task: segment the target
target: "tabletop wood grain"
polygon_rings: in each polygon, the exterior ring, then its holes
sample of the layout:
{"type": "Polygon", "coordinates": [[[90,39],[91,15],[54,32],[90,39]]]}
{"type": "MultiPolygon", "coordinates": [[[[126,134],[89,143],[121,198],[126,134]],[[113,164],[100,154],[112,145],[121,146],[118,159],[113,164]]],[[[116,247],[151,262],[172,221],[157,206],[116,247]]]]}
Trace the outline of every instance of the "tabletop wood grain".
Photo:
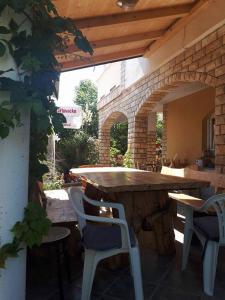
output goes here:
{"type": "Polygon", "coordinates": [[[107,193],[119,192],[132,191],[154,191],[161,190],[192,189],[196,189],[210,184],[206,181],[190,179],[173,176],[164,175],[157,173],[143,171],[137,170],[139,171],[129,171],[129,169],[114,171],[99,170],[98,169],[96,173],[94,168],[90,171],[86,173],[84,168],[83,171],[79,171],[79,175],[83,177],[86,181],[90,183],[100,190],[107,193]]]}

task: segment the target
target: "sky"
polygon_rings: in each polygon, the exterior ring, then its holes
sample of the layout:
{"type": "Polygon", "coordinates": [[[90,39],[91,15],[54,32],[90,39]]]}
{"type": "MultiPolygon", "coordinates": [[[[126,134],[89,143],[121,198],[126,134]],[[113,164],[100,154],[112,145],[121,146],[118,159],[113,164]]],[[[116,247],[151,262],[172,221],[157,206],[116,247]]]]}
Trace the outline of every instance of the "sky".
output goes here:
{"type": "Polygon", "coordinates": [[[60,77],[59,86],[59,97],[57,102],[56,103],[57,106],[70,106],[74,104],[73,102],[75,95],[75,87],[78,86],[80,81],[85,79],[89,79],[93,81],[96,85],[96,80],[98,79],[102,72],[104,67],[102,66],[97,66],[95,67],[85,68],[78,70],[70,71],[61,73],[60,77]]]}

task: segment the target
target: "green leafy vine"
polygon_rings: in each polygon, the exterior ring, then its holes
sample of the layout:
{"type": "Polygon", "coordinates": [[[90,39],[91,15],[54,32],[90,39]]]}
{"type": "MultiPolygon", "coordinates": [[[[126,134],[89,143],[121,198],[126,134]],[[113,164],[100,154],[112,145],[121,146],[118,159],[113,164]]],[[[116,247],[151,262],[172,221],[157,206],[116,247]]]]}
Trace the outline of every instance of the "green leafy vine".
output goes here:
{"type": "Polygon", "coordinates": [[[12,227],[11,232],[15,235],[11,243],[4,244],[0,249],[0,268],[5,268],[5,264],[8,257],[17,257],[20,250],[22,250],[23,244],[27,245],[31,249],[34,245],[38,246],[41,244],[43,235],[47,233],[52,223],[47,219],[46,213],[40,205],[34,202],[30,202],[24,210],[24,217],[22,221],[18,222],[12,227]]]}
{"type": "MultiPolygon", "coordinates": [[[[0,0],[0,18],[8,8],[12,17],[6,25],[0,27],[0,62],[6,57],[10,57],[13,61],[13,68],[5,70],[0,70],[0,91],[5,91],[8,96],[5,100],[0,103],[0,139],[6,138],[15,127],[22,126],[21,117],[21,111],[30,111],[31,118],[30,139],[29,187],[30,191],[34,183],[42,178],[42,175],[48,171],[47,166],[43,163],[46,159],[48,136],[54,131],[56,134],[63,129],[64,116],[57,113],[57,108],[53,99],[53,96],[57,97],[56,83],[59,79],[60,65],[55,57],[55,53],[64,53],[67,48],[68,39],[73,39],[75,45],[83,51],[92,54],[93,50],[87,39],[75,25],[74,20],[60,16],[51,0],[0,0]],[[17,80],[12,79],[8,76],[13,72],[16,74],[17,80]],[[31,31],[24,30],[26,23],[30,24],[31,31]],[[21,17],[19,23],[17,16],[21,17]]],[[[12,243],[7,244],[0,246],[0,268],[4,266],[7,258],[17,256],[22,243],[26,243],[30,247],[41,242],[42,235],[46,232],[49,224],[41,207],[39,208],[30,202],[25,210],[25,216],[23,221],[15,224],[11,230],[14,235],[12,243]],[[39,220],[35,217],[39,215],[39,220]],[[38,233],[35,228],[39,228],[38,233]]]]}

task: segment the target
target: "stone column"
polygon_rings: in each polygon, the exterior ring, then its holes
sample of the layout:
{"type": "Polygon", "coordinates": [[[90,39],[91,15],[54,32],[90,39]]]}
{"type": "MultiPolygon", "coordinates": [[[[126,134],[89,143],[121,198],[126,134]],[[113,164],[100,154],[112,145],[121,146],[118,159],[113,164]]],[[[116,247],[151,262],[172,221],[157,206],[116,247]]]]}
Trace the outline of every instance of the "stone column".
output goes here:
{"type": "Polygon", "coordinates": [[[146,116],[140,115],[142,116],[137,116],[135,117],[135,121],[133,129],[133,133],[129,132],[130,139],[129,144],[130,142],[130,146],[132,158],[135,166],[145,164],[147,163],[147,145],[148,137],[147,139],[148,127],[148,119],[146,116]]]}
{"type": "MultiPolygon", "coordinates": [[[[8,137],[4,139],[0,139],[0,245],[7,243],[12,241],[12,233],[9,231],[16,222],[22,220],[24,213],[24,208],[27,204],[28,196],[28,179],[29,157],[29,122],[30,124],[29,112],[21,114],[21,120],[22,126],[13,130],[11,129],[8,137]]],[[[25,300],[26,276],[26,250],[21,250],[17,258],[9,258],[6,262],[6,269],[0,269],[0,300],[11,300],[16,299],[21,300],[25,300]]],[[[14,63],[8,52],[0,60],[1,70],[5,70],[10,68],[14,68],[14,63]]],[[[12,17],[12,13],[9,8],[7,11],[3,12],[1,16],[0,25],[8,25],[12,17]]],[[[9,99],[9,93],[0,92],[0,102],[2,102],[9,99]]],[[[17,80],[17,74],[14,72],[10,72],[5,75],[17,80]]],[[[24,24],[25,28],[29,28],[28,24],[24,24]]],[[[22,16],[19,22],[25,18],[22,16]]],[[[18,14],[15,18],[19,19],[18,14]]]]}
{"type": "MultiPolygon", "coordinates": [[[[224,115],[225,109],[225,89],[224,85],[223,85],[216,87],[216,96],[215,105],[216,103],[215,110],[215,157],[216,171],[218,172],[225,173],[225,113],[224,115]]],[[[225,66],[224,69],[225,71],[225,66]]]]}
{"type": "Polygon", "coordinates": [[[165,103],[163,106],[163,126],[162,143],[162,157],[165,158],[167,157],[167,117],[168,113],[167,106],[165,103]]]}
{"type": "Polygon", "coordinates": [[[100,128],[99,131],[99,160],[100,164],[109,165],[110,165],[110,128],[106,127],[108,128],[100,128]]]}
{"type": "Polygon", "coordinates": [[[156,155],[156,119],[157,121],[156,113],[154,112],[150,112],[148,118],[148,124],[147,141],[147,163],[148,163],[155,159],[156,155]]]}

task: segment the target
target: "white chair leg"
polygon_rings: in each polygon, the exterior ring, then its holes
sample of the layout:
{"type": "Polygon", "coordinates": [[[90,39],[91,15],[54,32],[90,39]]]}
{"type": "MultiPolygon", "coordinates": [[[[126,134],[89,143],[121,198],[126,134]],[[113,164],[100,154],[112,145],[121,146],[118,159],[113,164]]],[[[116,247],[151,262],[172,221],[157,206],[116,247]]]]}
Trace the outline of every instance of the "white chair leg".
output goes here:
{"type": "Polygon", "coordinates": [[[188,230],[184,230],[184,242],[183,246],[182,263],[182,270],[183,272],[186,268],[189,255],[191,242],[193,233],[193,230],[191,229],[186,229],[188,230]]]}
{"type": "Polygon", "coordinates": [[[135,299],[138,300],[142,300],[144,299],[143,292],[142,278],[141,267],[140,257],[139,253],[139,249],[136,247],[135,247],[131,249],[130,254],[130,259],[132,272],[134,284],[135,294],[135,299]]]}
{"type": "Polygon", "coordinates": [[[193,227],[193,210],[188,208],[189,207],[184,207],[184,211],[186,219],[185,221],[184,234],[184,240],[182,258],[182,271],[184,271],[186,269],[190,248],[193,232],[192,225],[193,227]]]}
{"type": "Polygon", "coordinates": [[[214,285],[216,272],[217,266],[217,259],[218,255],[219,245],[217,242],[212,241],[208,241],[205,252],[204,256],[203,267],[203,280],[204,292],[208,295],[213,296],[214,290],[214,285]]]}
{"type": "Polygon", "coordinates": [[[82,300],[89,300],[92,288],[93,281],[95,273],[96,268],[98,261],[96,257],[96,251],[92,250],[85,249],[85,253],[84,266],[83,273],[82,292],[82,300]]]}

